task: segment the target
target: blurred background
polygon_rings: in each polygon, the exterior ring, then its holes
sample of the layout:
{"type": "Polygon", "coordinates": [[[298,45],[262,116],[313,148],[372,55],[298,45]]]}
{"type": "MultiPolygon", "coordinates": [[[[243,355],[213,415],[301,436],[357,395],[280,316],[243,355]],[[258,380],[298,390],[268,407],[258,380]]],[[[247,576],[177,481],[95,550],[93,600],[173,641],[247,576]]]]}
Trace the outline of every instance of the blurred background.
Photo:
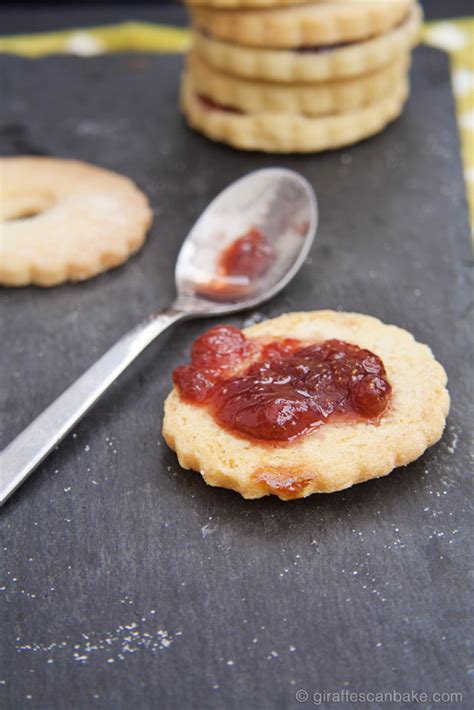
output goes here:
{"type": "MultiPolygon", "coordinates": [[[[4,35],[8,34],[36,32],[80,26],[90,26],[122,21],[131,19],[180,25],[186,24],[186,12],[181,2],[169,0],[156,0],[152,3],[135,3],[128,0],[103,0],[99,3],[92,0],[81,0],[77,2],[67,2],[63,0],[53,0],[49,2],[34,0],[19,3],[14,0],[3,0],[0,16],[0,34],[4,35]]],[[[427,20],[473,15],[473,0],[421,0],[427,20]]]]}

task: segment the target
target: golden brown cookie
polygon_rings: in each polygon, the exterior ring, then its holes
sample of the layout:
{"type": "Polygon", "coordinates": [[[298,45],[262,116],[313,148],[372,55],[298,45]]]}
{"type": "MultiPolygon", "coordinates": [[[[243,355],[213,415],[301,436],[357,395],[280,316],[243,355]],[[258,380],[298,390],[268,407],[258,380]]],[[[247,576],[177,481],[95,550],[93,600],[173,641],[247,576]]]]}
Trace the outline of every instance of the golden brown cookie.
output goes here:
{"type": "Polygon", "coordinates": [[[327,423],[289,444],[271,445],[240,437],[221,427],[206,408],[185,402],[175,387],[166,400],[163,434],[168,445],[176,452],[181,466],[200,472],[208,484],[236,490],[247,499],[273,494],[284,500],[305,497],[313,493],[338,491],[367,480],[387,475],[395,468],[412,462],[441,438],[449,408],[446,373],[426,345],[418,343],[407,331],[366,315],[328,311],[290,313],[244,330],[246,338],[295,338],[310,343],[320,343],[334,338],[369,350],[382,360],[392,390],[388,407],[377,422],[355,421],[327,423]]]}
{"type": "Polygon", "coordinates": [[[374,71],[392,62],[400,55],[409,51],[416,43],[418,39],[422,17],[421,9],[418,5],[414,5],[407,19],[399,26],[384,34],[358,42],[346,44],[338,47],[305,51],[255,48],[221,41],[200,32],[195,32],[193,36],[193,46],[196,53],[209,65],[222,72],[249,79],[280,82],[320,82],[356,76],[374,71]]]}
{"type": "Polygon", "coordinates": [[[313,47],[364,40],[374,36],[383,34],[405,20],[413,6],[415,0],[327,0],[308,4],[285,7],[228,10],[197,6],[191,6],[192,18],[196,26],[216,39],[246,46],[279,49],[313,47]]]}
{"type": "Polygon", "coordinates": [[[42,286],[52,286],[68,281],[82,281],[121,264],[142,246],[152,219],[152,213],[146,196],[126,177],[83,162],[41,157],[0,158],[0,215],[2,236],[0,242],[0,284],[8,286],[21,286],[31,284],[42,286]]]}
{"type": "Polygon", "coordinates": [[[289,85],[284,83],[266,82],[247,80],[217,71],[202,61],[196,53],[191,52],[187,59],[187,66],[196,92],[222,106],[236,109],[244,113],[271,112],[297,114],[308,116],[321,116],[353,111],[392,93],[397,87],[408,70],[409,62],[409,54],[400,55],[395,61],[375,72],[351,78],[316,84],[296,83],[289,85]]]}
{"type": "Polygon", "coordinates": [[[320,117],[310,117],[285,113],[266,112],[246,114],[224,109],[211,104],[199,97],[195,90],[190,76],[185,73],[182,83],[181,99],[184,112],[190,125],[212,139],[240,149],[280,153],[303,152],[315,152],[349,145],[373,135],[380,131],[400,114],[408,94],[408,83],[404,78],[391,94],[363,108],[343,114],[320,117]]]}

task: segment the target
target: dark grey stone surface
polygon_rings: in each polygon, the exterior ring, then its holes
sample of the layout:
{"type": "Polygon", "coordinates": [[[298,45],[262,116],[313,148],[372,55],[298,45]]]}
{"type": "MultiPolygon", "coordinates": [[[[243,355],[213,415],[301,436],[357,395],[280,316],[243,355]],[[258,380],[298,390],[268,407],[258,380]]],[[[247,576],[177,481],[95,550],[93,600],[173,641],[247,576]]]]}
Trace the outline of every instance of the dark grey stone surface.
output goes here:
{"type": "MultiPolygon", "coordinates": [[[[429,344],[448,372],[453,403],[444,439],[417,462],[384,478],[337,494],[288,503],[272,499],[248,502],[231,492],[207,487],[197,474],[182,471],[160,436],[162,405],[174,366],[186,359],[192,339],[207,323],[185,324],[151,347],[1,511],[2,544],[0,706],[3,710],[84,708],[297,708],[296,692],[317,690],[463,692],[463,702],[444,703],[444,707],[472,707],[469,611],[472,587],[469,548],[469,418],[472,406],[468,224],[447,60],[433,49],[416,52],[412,95],[403,117],[383,134],[358,146],[321,155],[277,157],[240,153],[213,143],[187,129],[176,111],[179,57],[122,55],[87,59],[59,57],[36,61],[2,58],[4,100],[0,128],[2,154],[29,153],[81,158],[128,174],[148,193],[157,215],[145,248],[125,266],[82,285],[4,290],[1,294],[2,332],[1,445],[5,445],[132,324],[173,297],[173,265],[183,237],[207,202],[230,181],[257,167],[279,164],[301,171],[317,189],[322,218],[314,249],[297,280],[262,310],[267,317],[298,309],[335,308],[367,312],[404,327],[429,344]]],[[[437,707],[436,703],[417,704],[416,699],[403,707],[437,707]]]]}

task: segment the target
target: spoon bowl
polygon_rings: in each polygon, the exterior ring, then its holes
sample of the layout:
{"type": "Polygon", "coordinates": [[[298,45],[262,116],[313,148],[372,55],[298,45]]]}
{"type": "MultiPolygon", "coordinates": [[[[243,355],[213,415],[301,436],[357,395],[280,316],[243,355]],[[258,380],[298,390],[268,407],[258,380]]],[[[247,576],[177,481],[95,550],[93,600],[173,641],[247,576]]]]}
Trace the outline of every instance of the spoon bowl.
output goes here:
{"type": "Polygon", "coordinates": [[[206,315],[229,313],[255,307],[270,299],[288,284],[300,268],[308,254],[316,233],[318,218],[316,197],[309,183],[296,172],[282,168],[269,168],[253,172],[231,184],[212,201],[199,218],[189,233],[180,251],[176,266],[175,278],[178,301],[186,302],[186,308],[198,311],[205,307],[206,315]],[[257,231],[265,240],[273,255],[267,269],[258,276],[242,274],[235,276],[223,274],[219,264],[222,254],[237,240],[252,230],[257,231]]]}

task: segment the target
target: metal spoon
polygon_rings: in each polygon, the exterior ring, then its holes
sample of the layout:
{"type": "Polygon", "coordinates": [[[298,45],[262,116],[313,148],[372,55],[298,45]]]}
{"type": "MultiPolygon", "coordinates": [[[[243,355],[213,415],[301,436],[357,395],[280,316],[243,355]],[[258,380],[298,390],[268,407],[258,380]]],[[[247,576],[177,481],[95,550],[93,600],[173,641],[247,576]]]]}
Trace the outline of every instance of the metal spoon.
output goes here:
{"type": "Polygon", "coordinates": [[[256,307],[269,299],[287,285],[301,267],[308,253],[316,232],[318,217],[316,198],[310,184],[295,172],[278,167],[256,171],[235,182],[215,198],[198,220],[186,238],[177,261],[175,276],[177,298],[167,310],[152,315],[124,336],[6,447],[0,456],[0,506],[4,503],[96,402],[127,367],[153,340],[172,324],[188,318],[218,316],[256,307]],[[218,272],[218,258],[224,248],[252,228],[258,229],[273,246],[274,256],[267,272],[256,278],[224,278],[218,272]]]}

